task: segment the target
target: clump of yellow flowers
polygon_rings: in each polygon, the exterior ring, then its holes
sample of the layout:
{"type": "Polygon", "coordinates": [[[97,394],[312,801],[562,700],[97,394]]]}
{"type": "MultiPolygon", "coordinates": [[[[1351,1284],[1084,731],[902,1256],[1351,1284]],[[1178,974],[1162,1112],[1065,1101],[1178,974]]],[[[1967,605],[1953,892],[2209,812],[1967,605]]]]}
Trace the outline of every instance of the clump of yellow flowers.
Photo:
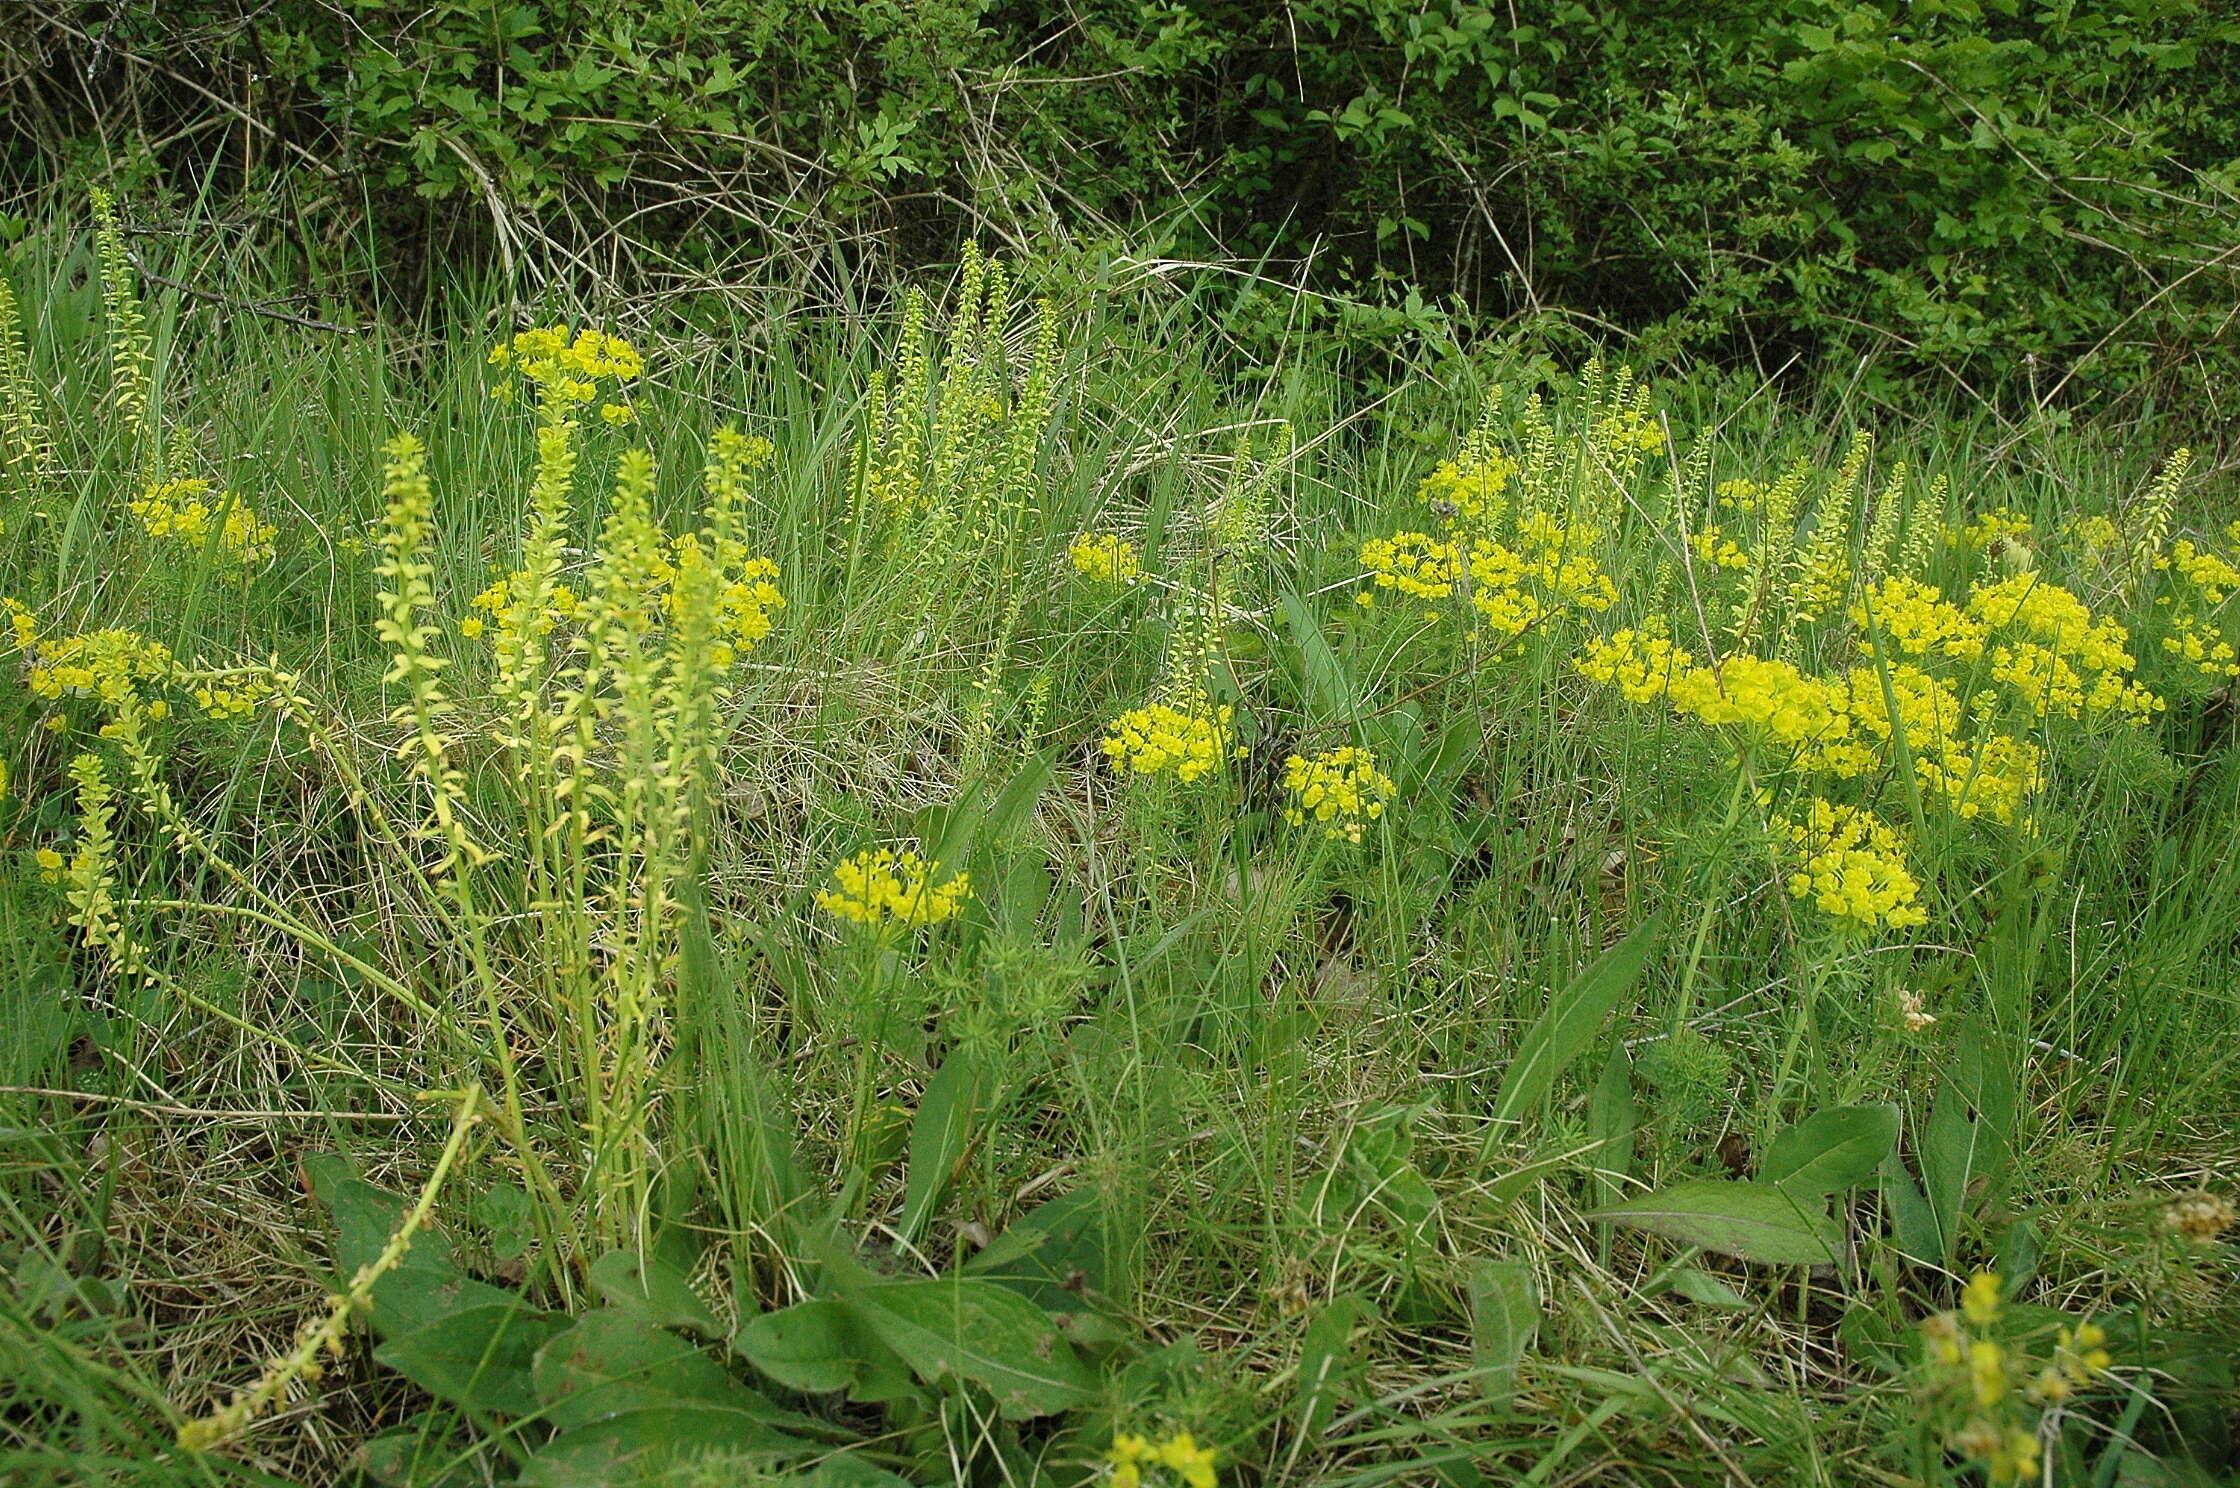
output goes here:
{"type": "Polygon", "coordinates": [[[1151,776],[1171,769],[1178,780],[1188,784],[1211,771],[1234,750],[1231,706],[1213,704],[1200,693],[1184,698],[1182,706],[1159,700],[1127,711],[1114,720],[1100,747],[1116,769],[1151,776]]]}
{"type": "Polygon", "coordinates": [[[128,507],[151,537],[167,538],[197,549],[213,545],[216,558],[243,569],[268,562],[275,556],[276,527],[261,521],[245,501],[231,492],[213,495],[211,482],[199,479],[176,479],[152,483],[128,507]]]}
{"type": "Polygon", "coordinates": [[[1293,753],[1287,760],[1283,783],[1292,800],[1283,815],[1294,826],[1313,824],[1329,836],[1359,844],[1368,824],[1380,818],[1395,794],[1395,782],[1380,770],[1372,752],[1355,746],[1344,746],[1305,757],[1293,753]]]}
{"type": "Polygon", "coordinates": [[[2035,1413],[2061,1404],[2104,1377],[2111,1364],[2105,1331],[2090,1321],[2058,1327],[2050,1357],[2038,1361],[2018,1347],[1993,1336],[2004,1312],[2001,1278],[1995,1273],[1978,1271],[1964,1287],[1960,1309],[1931,1316],[1921,1324],[1928,1373],[1923,1386],[1929,1405],[1949,1423],[1945,1443],[1978,1462],[1993,1483],[2020,1483],[2038,1475],[2042,1454],[2040,1434],[2052,1417],[2035,1413]]]}
{"type": "Polygon", "coordinates": [[[1115,533],[1092,533],[1076,538],[1068,547],[1068,556],[1075,571],[1095,582],[1119,586],[1133,585],[1142,575],[1139,551],[1135,544],[1115,533]]]}
{"type": "Polygon", "coordinates": [[[1926,916],[1918,904],[1919,884],[1906,865],[1903,844],[1894,830],[1858,807],[1811,798],[1802,816],[1785,824],[1785,835],[1800,857],[1800,867],[1791,874],[1787,884],[1793,897],[1812,900],[1818,908],[1850,927],[1869,931],[1883,924],[1896,929],[1925,923],[1926,916]]]}
{"type": "MultiPolygon", "coordinates": [[[[1616,602],[1617,589],[1598,558],[1607,528],[1584,513],[1555,511],[1511,499],[1512,488],[1523,483],[1528,499],[1545,469],[1556,460],[1551,434],[1526,414],[1527,440],[1541,446],[1527,464],[1496,449],[1494,412],[1490,407],[1453,458],[1438,464],[1419,491],[1444,533],[1409,530],[1363,542],[1359,558],[1372,587],[1356,594],[1357,603],[1374,607],[1379,589],[1430,602],[1442,602],[1464,593],[1475,613],[1501,637],[1513,637],[1571,613],[1600,612],[1616,602]]],[[[1638,454],[1637,431],[1619,438],[1638,454]]]]}
{"type": "MultiPolygon", "coordinates": [[[[524,330],[492,350],[488,361],[513,373],[532,387],[540,401],[549,407],[570,407],[585,404],[600,396],[602,380],[621,385],[634,381],[644,372],[644,358],[627,340],[592,328],[575,329],[563,324],[524,330]]],[[[629,403],[610,400],[602,405],[599,416],[610,424],[626,424],[635,417],[629,403]]],[[[493,386],[493,397],[511,397],[516,385],[510,377],[493,386]]]]}
{"type": "Polygon", "coordinates": [[[835,868],[831,885],[814,895],[820,909],[871,928],[890,922],[908,926],[931,925],[956,917],[970,895],[969,873],[962,871],[941,879],[939,864],[930,863],[915,849],[874,848],[861,851],[835,868]]]}
{"type": "Polygon", "coordinates": [[[1162,1482],[1162,1469],[1188,1488],[1215,1488],[1218,1483],[1214,1449],[1200,1446],[1191,1432],[1176,1432],[1155,1442],[1145,1435],[1116,1433],[1107,1457],[1112,1488],[1140,1488],[1147,1482],[1162,1482]]]}

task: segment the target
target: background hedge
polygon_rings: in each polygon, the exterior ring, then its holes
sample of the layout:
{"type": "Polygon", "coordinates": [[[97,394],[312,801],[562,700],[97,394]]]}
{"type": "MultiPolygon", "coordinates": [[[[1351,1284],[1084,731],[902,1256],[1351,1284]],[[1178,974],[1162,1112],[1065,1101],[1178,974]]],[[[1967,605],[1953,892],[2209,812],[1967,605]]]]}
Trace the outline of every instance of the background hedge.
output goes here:
{"type": "Polygon", "coordinates": [[[2240,254],[2240,15],[2221,0],[1614,0],[1600,5],[1446,0],[1085,0],[1046,5],[946,0],[18,0],[0,20],[0,98],[14,124],[0,163],[19,192],[73,177],[109,179],[143,206],[187,196],[273,228],[313,259],[346,241],[374,246],[390,290],[420,288],[479,264],[635,292],[808,273],[888,273],[950,258],[966,234],[1022,248],[1123,243],[1140,252],[1292,260],[1316,287],[1406,311],[1453,304],[1478,329],[1520,317],[1642,337],[1648,354],[1696,353],[1898,382],[1930,366],[1984,398],[2091,408],[2143,389],[2210,400],[2232,349],[2240,254]]]}

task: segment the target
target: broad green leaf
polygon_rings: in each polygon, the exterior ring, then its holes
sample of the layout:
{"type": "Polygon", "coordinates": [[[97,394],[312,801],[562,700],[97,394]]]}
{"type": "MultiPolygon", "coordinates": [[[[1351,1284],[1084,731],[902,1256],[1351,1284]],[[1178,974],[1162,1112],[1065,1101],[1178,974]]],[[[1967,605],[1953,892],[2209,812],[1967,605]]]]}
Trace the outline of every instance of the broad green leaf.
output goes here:
{"type": "Polygon", "coordinates": [[[1935,1217],[1919,1188],[1893,1151],[1884,1161],[1879,1178],[1882,1207],[1890,1222],[1899,1251],[1921,1262],[1936,1263],[1943,1259],[1941,1232],[1935,1217]]]}
{"type": "Polygon", "coordinates": [[[1056,1315],[1090,1306],[1107,1305],[1123,1291],[1109,1239],[1111,1216],[1101,1193],[1084,1187],[1049,1201],[1019,1217],[999,1236],[965,1263],[962,1271],[1009,1286],[1056,1315]]]}
{"type": "Polygon", "coordinates": [[[897,1228],[903,1242],[913,1242],[947,1190],[957,1167],[970,1150],[978,1105],[986,1080],[981,1062],[961,1050],[952,1054],[929,1081],[910,1130],[905,1202],[897,1228]]]}
{"type": "Polygon", "coordinates": [[[921,1381],[931,1384],[953,1374],[989,1390],[1005,1418],[1019,1419],[1057,1412],[1087,1402],[1095,1387],[1095,1377],[1080,1360],[1048,1314],[1016,1292],[985,1279],[953,1278],[878,1283],[849,1290],[844,1302],[878,1339],[899,1354],[921,1381]]]}
{"type": "Polygon", "coordinates": [[[1357,1367],[1350,1345],[1352,1331],[1375,1312],[1361,1297],[1348,1294],[1336,1297],[1317,1314],[1305,1331],[1298,1374],[1299,1401],[1297,1419],[1300,1436],[1310,1439],[1319,1435],[1333,1418],[1346,1383],[1357,1367]]]}
{"type": "Polygon", "coordinates": [[[776,1482],[791,1488],[917,1488],[908,1479],[876,1466],[849,1452],[842,1452],[825,1459],[808,1469],[787,1475],[776,1482]]]}
{"type": "Polygon", "coordinates": [[[664,1481],[668,1471],[690,1463],[700,1475],[694,1481],[722,1481],[726,1471],[732,1481],[750,1481],[770,1466],[815,1455],[821,1447],[790,1437],[745,1412],[712,1405],[669,1405],[629,1411],[563,1432],[534,1455],[524,1466],[517,1481],[526,1488],[601,1488],[664,1481]]]}
{"type": "Polygon", "coordinates": [[[1799,1194],[1832,1194],[1870,1180],[1897,1142],[1901,1114],[1894,1104],[1837,1107],[1821,1111],[1780,1132],[1769,1145],[1758,1175],[1761,1181],[1777,1184],[1799,1194]]]}
{"type": "Polygon", "coordinates": [[[1480,1393],[1491,1401],[1506,1405],[1515,1395],[1518,1369],[1537,1332],[1540,1316],[1536,1278],[1528,1264],[1517,1260],[1489,1260],[1474,1261],[1468,1273],[1473,1362],[1480,1393]]]}
{"type": "Polygon", "coordinates": [[[1526,1034],[1500,1088],[1492,1113],[1500,1121],[1514,1120],[1540,1105],[1563,1069],[1589,1045],[1603,1020],[1633,986],[1661,935],[1661,917],[1653,915],[1617,944],[1599,956],[1552,1000],[1550,1007],[1526,1034]]]}
{"type": "Polygon", "coordinates": [[[722,1325],[691,1288],[683,1271],[658,1256],[645,1256],[633,1249],[618,1249],[607,1253],[592,1265],[588,1274],[592,1286],[613,1306],[654,1326],[684,1328],[709,1339],[721,1336],[722,1325]]]}
{"type": "Polygon", "coordinates": [[[627,1411],[678,1404],[715,1404],[769,1418],[777,1408],[753,1396],[716,1361],[681,1338],[617,1309],[603,1309],[584,1314],[574,1325],[550,1339],[535,1355],[532,1378],[548,1422],[563,1430],[627,1411]]]}
{"type": "MultiPolygon", "coordinates": [[[[358,1176],[347,1160],[335,1153],[316,1153],[301,1159],[317,1198],[328,1209],[337,1226],[336,1267],[341,1277],[350,1278],[382,1253],[412,1207],[409,1200],[377,1187],[358,1176]]],[[[411,1241],[406,1263],[426,1270],[439,1272],[457,1269],[451,1247],[439,1231],[424,1225],[411,1241]]]]}
{"type": "Polygon", "coordinates": [[[1629,1058],[1622,1044],[1614,1050],[1594,1088],[1588,1109],[1588,1138],[1597,1144],[1593,1159],[1595,1171],[1594,1185],[1599,1199],[1611,1202],[1622,1200],[1625,1190],[1621,1180],[1630,1172],[1639,1110],[1633,1094],[1629,1058]]]}
{"type": "Polygon", "coordinates": [[[538,1407],[532,1384],[532,1364],[538,1348],[568,1324],[563,1315],[532,1311],[516,1300],[445,1315],[380,1347],[374,1360],[401,1373],[441,1399],[473,1409],[525,1416],[538,1407]]]}
{"type": "Polygon", "coordinates": [[[518,1294],[486,1284],[449,1269],[429,1270],[407,1263],[383,1276],[370,1293],[370,1319],[384,1339],[402,1338],[448,1316],[491,1307],[523,1309],[527,1304],[518,1294]]]}
{"type": "Polygon", "coordinates": [[[1769,1264],[1829,1264],[1835,1261],[1842,1237],[1840,1228],[1818,1200],[1760,1183],[1696,1180],[1595,1212],[1588,1216],[1657,1233],[1682,1243],[1769,1264]]]}
{"type": "Polygon", "coordinates": [[[868,1353],[854,1317],[842,1303],[826,1299],[814,1299],[750,1319],[733,1340],[733,1348],[769,1378],[790,1389],[811,1395],[848,1389],[866,1365],[868,1353]]]}

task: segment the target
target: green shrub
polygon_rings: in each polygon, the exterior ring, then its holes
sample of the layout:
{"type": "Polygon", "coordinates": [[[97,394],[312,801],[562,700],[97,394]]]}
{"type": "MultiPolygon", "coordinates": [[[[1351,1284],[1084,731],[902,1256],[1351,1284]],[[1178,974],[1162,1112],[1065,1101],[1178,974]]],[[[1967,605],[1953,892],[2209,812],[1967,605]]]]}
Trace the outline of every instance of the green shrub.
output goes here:
{"type": "Polygon", "coordinates": [[[2199,392],[2206,360],[2230,334],[2240,171],[2240,21],[2212,1],[1776,0],[1491,6],[1458,0],[1078,0],[1061,10],[972,0],[438,1],[187,0],[86,21],[36,19],[20,38],[10,114],[31,122],[7,162],[32,179],[97,154],[104,173],[231,190],[299,178],[298,204],[333,235],[371,219],[391,259],[423,271],[476,253],[535,275],[646,282],[731,276],[772,259],[889,267],[951,258],[963,238],[1115,237],[1143,227],[1172,250],[1310,257],[1321,287],[1392,307],[1456,293],[1483,326],[1520,313],[1646,336],[1650,354],[1710,353],[1770,371],[1797,356],[1851,374],[1864,352],[1870,392],[1893,400],[1927,366],[1975,396],[2094,407],[2149,380],[2199,392]]]}

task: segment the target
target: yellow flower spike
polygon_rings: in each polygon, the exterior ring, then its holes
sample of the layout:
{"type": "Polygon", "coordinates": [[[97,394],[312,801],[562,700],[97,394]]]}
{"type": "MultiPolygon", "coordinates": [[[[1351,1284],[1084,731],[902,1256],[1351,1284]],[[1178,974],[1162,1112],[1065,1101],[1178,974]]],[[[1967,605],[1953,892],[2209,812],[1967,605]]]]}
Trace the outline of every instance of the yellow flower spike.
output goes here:
{"type": "Polygon", "coordinates": [[[1968,1359],[1971,1386],[1978,1405],[1987,1408],[1995,1404],[2006,1395],[2009,1385],[2005,1352],[1999,1344],[1987,1339],[1977,1339],[1969,1346],[1968,1359]]]}
{"type": "Polygon", "coordinates": [[[1962,1305],[1969,1322],[1978,1326],[1987,1326],[1998,1318],[2001,1308],[2002,1279],[1996,1272],[1978,1271],[1972,1275],[1962,1293],[1962,1305]]]}

